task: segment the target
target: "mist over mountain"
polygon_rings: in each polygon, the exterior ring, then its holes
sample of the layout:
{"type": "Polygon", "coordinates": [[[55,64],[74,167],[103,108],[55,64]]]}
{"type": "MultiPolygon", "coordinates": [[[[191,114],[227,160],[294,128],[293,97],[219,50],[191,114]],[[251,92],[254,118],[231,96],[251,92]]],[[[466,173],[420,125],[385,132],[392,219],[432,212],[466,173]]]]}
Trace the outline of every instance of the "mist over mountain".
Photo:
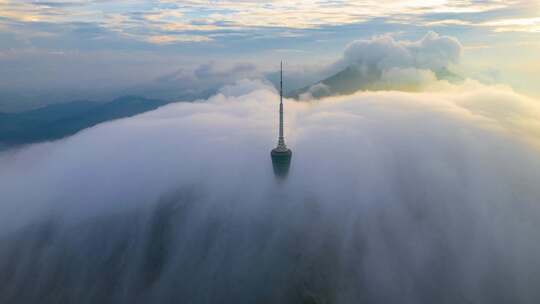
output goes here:
{"type": "MultiPolygon", "coordinates": [[[[0,93],[0,150],[23,144],[59,139],[100,123],[145,112],[174,101],[192,101],[206,99],[220,90],[223,86],[232,84],[242,79],[258,79],[266,81],[263,73],[252,64],[242,63],[230,65],[211,62],[188,68],[181,68],[172,73],[160,76],[151,81],[131,87],[116,90],[114,94],[121,97],[115,98],[111,101],[98,101],[78,100],[65,102],[64,97],[58,99],[54,96],[44,97],[38,104],[37,108],[27,109],[28,105],[23,102],[17,106],[11,106],[1,101],[10,99],[0,93]]],[[[99,96],[94,93],[86,93],[86,97],[99,96]]]]}
{"type": "Polygon", "coordinates": [[[338,95],[346,95],[362,90],[388,90],[417,91],[421,90],[430,83],[439,80],[444,80],[454,83],[464,82],[464,78],[448,68],[453,64],[458,63],[462,52],[462,47],[459,41],[452,37],[442,36],[430,31],[422,39],[415,41],[396,40],[391,36],[382,36],[367,40],[352,41],[345,49],[341,58],[332,64],[321,70],[322,74],[334,71],[331,75],[313,84],[288,92],[289,96],[298,99],[307,99],[338,95]]]}
{"type": "Polygon", "coordinates": [[[239,63],[230,65],[217,62],[209,62],[189,68],[181,68],[171,73],[160,76],[153,81],[130,89],[133,94],[146,96],[152,98],[156,98],[172,100],[187,100],[206,99],[220,90],[223,86],[233,84],[237,81],[244,79],[251,79],[264,78],[261,72],[255,65],[248,63],[239,63]]]}
{"type": "Polygon", "coordinates": [[[41,108],[29,111],[17,113],[0,113],[0,149],[25,144],[49,140],[59,139],[74,134],[79,131],[97,124],[111,120],[131,116],[154,109],[168,103],[167,101],[150,99],[134,96],[125,96],[106,103],[101,103],[90,101],[77,101],[46,106],[41,108]]]}
{"type": "Polygon", "coordinates": [[[418,92],[364,92],[309,102],[285,101],[287,145],[295,151],[290,174],[285,183],[275,183],[268,152],[275,145],[278,96],[274,88],[260,81],[245,80],[225,87],[206,101],[170,104],[147,113],[95,126],[63,140],[38,144],[0,154],[0,191],[3,195],[0,216],[0,300],[4,303],[56,303],[60,302],[99,303],[150,303],[188,300],[193,303],[229,302],[234,303],[536,303],[540,297],[534,282],[540,280],[540,243],[534,240],[540,226],[539,192],[540,160],[535,140],[537,128],[531,121],[540,121],[537,103],[504,87],[489,87],[471,81],[460,85],[435,83],[445,90],[418,92]],[[498,103],[512,108],[512,118],[490,106],[498,103]]]}
{"type": "Polygon", "coordinates": [[[418,70],[414,68],[400,69],[393,69],[381,71],[376,68],[367,68],[357,65],[351,65],[342,71],[313,85],[289,92],[288,95],[293,98],[302,99],[320,98],[329,96],[340,95],[349,95],[361,90],[390,90],[417,91],[422,89],[427,83],[439,80],[444,80],[455,83],[463,82],[464,78],[445,68],[437,69],[436,71],[418,70]]]}
{"type": "MultiPolygon", "coordinates": [[[[305,100],[330,96],[351,94],[360,90],[383,90],[420,91],[442,79],[454,83],[462,83],[465,79],[450,70],[450,66],[458,62],[462,51],[460,43],[454,38],[430,32],[418,41],[395,40],[392,36],[381,36],[366,40],[353,41],[345,48],[342,57],[330,64],[313,67],[293,67],[287,71],[287,95],[297,99],[305,100]],[[309,83],[321,77],[327,77],[311,85],[298,88],[302,84],[309,83]]],[[[0,114],[0,148],[3,149],[22,144],[59,139],[99,123],[148,111],[174,100],[192,101],[207,98],[219,91],[224,86],[230,85],[242,79],[257,79],[264,82],[270,81],[276,84],[276,74],[272,72],[265,72],[252,63],[227,64],[210,62],[205,64],[181,68],[173,72],[156,78],[152,81],[119,90],[117,94],[131,94],[145,97],[120,97],[111,102],[92,103],[85,101],[78,101],[55,104],[24,112],[0,114]]]]}

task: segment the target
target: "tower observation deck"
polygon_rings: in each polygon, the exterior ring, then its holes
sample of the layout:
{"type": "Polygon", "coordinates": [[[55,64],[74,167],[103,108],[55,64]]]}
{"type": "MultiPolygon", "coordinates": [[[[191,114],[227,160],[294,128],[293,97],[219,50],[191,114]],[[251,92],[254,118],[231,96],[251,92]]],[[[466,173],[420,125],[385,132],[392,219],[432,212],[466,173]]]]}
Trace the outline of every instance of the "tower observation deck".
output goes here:
{"type": "Polygon", "coordinates": [[[288,149],[285,143],[284,134],[284,125],[283,120],[284,116],[283,105],[283,73],[282,62],[280,68],[280,94],[279,117],[279,130],[278,143],[276,148],[271,151],[271,157],[272,161],[273,169],[275,176],[279,178],[283,178],[287,176],[289,171],[292,155],[292,151],[288,149]]]}

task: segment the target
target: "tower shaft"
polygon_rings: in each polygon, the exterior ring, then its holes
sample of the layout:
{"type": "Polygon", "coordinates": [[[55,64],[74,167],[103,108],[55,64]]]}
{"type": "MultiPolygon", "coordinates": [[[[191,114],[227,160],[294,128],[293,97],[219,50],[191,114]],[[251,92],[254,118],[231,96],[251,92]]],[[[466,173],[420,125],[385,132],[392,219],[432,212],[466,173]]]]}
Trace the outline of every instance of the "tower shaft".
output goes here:
{"type": "Polygon", "coordinates": [[[279,129],[278,144],[276,148],[271,151],[271,156],[274,173],[277,178],[281,179],[287,177],[290,166],[292,154],[291,150],[287,148],[284,138],[284,120],[283,97],[283,72],[282,63],[281,61],[280,70],[280,90],[279,125],[279,129]]]}

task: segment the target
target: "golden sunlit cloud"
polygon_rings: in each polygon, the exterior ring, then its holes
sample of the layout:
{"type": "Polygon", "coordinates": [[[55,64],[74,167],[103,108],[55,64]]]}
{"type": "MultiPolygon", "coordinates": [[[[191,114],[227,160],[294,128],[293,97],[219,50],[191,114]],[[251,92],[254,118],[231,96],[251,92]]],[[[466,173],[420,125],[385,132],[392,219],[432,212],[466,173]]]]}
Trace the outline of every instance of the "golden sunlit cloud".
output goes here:
{"type": "Polygon", "coordinates": [[[540,16],[535,18],[522,18],[508,19],[498,20],[482,23],[481,25],[494,28],[495,32],[523,32],[540,33],[540,16]]]}

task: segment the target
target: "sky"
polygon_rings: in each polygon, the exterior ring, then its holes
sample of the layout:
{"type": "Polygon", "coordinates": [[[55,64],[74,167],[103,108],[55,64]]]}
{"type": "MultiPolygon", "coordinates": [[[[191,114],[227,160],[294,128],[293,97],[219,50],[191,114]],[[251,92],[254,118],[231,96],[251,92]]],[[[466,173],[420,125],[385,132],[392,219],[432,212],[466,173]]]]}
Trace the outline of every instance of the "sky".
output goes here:
{"type": "Polygon", "coordinates": [[[264,71],[276,69],[281,59],[286,61],[286,66],[296,66],[326,64],[335,61],[351,41],[389,35],[399,40],[418,40],[430,31],[454,37],[463,45],[463,53],[455,69],[465,76],[489,83],[504,83],[523,93],[536,97],[540,95],[540,2],[531,0],[433,1],[205,1],[108,1],[94,0],[52,1],[0,0],[0,99],[0,104],[18,100],[24,102],[36,97],[48,99],[66,99],[78,97],[109,98],[131,89],[182,69],[208,64],[231,65],[242,63],[249,63],[264,71]]]}
{"type": "Polygon", "coordinates": [[[200,98],[193,102],[173,102],[152,111],[95,125],[66,138],[21,146],[0,152],[0,275],[0,302],[58,303],[60,299],[84,299],[100,303],[137,302],[160,303],[189,298],[195,302],[254,303],[263,298],[273,303],[299,303],[297,295],[315,295],[328,303],[462,303],[540,303],[540,242],[536,241],[540,227],[540,7],[539,1],[268,1],[12,1],[0,0],[0,112],[78,99],[109,100],[126,93],[161,98],[200,98]],[[286,90],[305,86],[297,101],[285,95],[285,139],[293,154],[288,179],[276,182],[269,153],[277,143],[279,93],[274,85],[280,60],[284,60],[286,90]],[[344,93],[352,86],[362,90],[344,93]]]}

